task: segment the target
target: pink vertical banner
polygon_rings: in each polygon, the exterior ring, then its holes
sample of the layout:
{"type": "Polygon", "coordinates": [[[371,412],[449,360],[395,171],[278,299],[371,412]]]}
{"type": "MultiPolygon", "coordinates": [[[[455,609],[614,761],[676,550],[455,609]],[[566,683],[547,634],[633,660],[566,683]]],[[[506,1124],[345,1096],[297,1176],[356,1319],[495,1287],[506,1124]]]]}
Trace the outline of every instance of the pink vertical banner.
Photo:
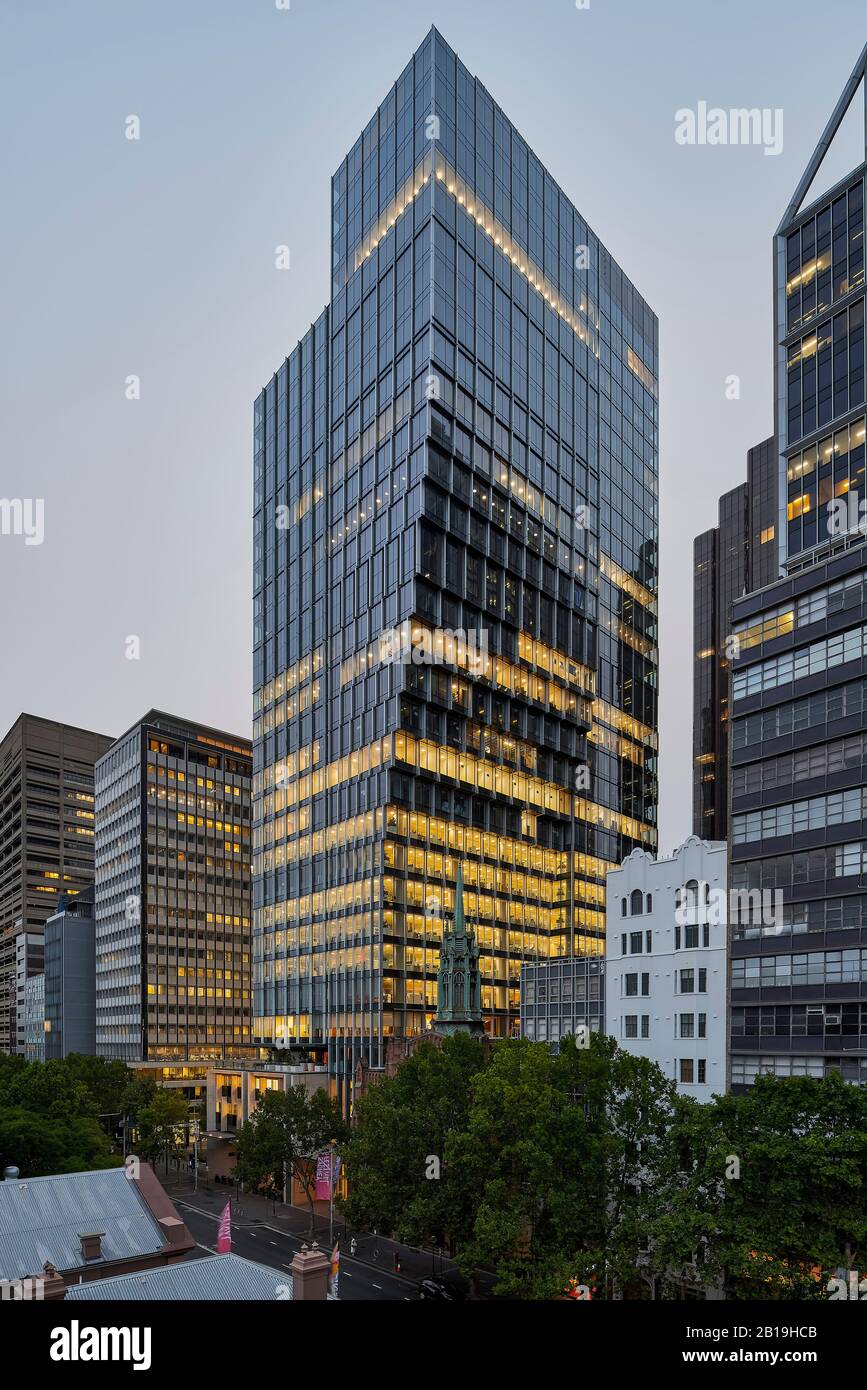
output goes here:
{"type": "Polygon", "coordinates": [[[331,1193],[331,1151],[327,1150],[317,1157],[315,1192],[316,1200],[329,1201],[331,1193]]]}
{"type": "Polygon", "coordinates": [[[227,1201],[221,1217],[218,1233],[217,1246],[217,1254],[231,1253],[231,1201],[227,1201]]]}

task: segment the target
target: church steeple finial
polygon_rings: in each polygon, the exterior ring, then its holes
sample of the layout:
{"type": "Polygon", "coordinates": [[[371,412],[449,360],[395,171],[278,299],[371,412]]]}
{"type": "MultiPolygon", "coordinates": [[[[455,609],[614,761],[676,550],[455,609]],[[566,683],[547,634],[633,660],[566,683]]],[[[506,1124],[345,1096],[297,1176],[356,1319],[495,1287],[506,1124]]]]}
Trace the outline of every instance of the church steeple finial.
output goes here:
{"type": "Polygon", "coordinates": [[[453,935],[458,936],[465,936],[466,932],[463,897],[463,877],[462,866],[459,862],[457,872],[455,895],[455,909],[453,919],[453,935]]]}
{"type": "Polygon", "coordinates": [[[440,1033],[452,1034],[460,1032],[475,1036],[484,1036],[480,993],[479,950],[473,931],[467,929],[464,910],[462,865],[458,864],[452,927],[444,931],[438,975],[438,1004],[434,1027],[440,1033]]]}

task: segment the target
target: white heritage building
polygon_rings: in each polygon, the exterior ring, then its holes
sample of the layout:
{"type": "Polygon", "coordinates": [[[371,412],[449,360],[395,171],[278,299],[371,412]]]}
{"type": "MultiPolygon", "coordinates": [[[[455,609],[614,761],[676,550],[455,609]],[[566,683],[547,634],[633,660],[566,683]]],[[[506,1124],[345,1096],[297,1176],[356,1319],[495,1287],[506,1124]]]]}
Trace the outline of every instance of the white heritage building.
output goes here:
{"type": "Polygon", "coordinates": [[[655,859],[639,848],[607,876],[605,979],[606,1029],[625,1050],[654,1060],[683,1093],[703,1102],[726,1090],[727,1016],[727,848],[725,842],[706,842],[692,835],[669,858],[655,859]]]}

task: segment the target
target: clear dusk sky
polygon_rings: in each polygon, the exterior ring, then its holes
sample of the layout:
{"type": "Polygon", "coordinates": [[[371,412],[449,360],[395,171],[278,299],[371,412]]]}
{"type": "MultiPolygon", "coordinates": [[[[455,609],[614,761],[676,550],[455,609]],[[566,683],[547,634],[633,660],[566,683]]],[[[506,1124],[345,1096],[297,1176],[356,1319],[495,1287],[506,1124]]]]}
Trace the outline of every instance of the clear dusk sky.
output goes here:
{"type": "Polygon", "coordinates": [[[771,236],[864,43],[862,0],[594,0],[580,11],[572,0],[292,0],[288,11],[267,0],[5,0],[0,19],[0,102],[3,110],[2,323],[0,497],[45,499],[45,542],[27,547],[21,536],[0,535],[0,735],[22,709],[117,735],[152,705],[249,736],[251,699],[251,426],[253,397],[329,299],[330,176],[433,23],[485,85],[659,315],[661,350],[661,849],[670,851],[691,829],[692,541],[716,520],[717,496],[745,478],[746,451],[772,429],[771,236]],[[775,157],[756,147],[683,146],[674,141],[676,110],[712,106],[783,109],[783,148],[775,157]],[[291,271],[276,270],[274,250],[291,247],[291,271]],[[124,138],[129,115],[141,119],[141,140],[124,138]],[[141,379],[141,400],[125,399],[125,380],[141,379]],[[740,399],[726,399],[725,381],[740,377],[740,399]],[[125,659],[130,635],[141,641],[141,659],[125,659]]]}

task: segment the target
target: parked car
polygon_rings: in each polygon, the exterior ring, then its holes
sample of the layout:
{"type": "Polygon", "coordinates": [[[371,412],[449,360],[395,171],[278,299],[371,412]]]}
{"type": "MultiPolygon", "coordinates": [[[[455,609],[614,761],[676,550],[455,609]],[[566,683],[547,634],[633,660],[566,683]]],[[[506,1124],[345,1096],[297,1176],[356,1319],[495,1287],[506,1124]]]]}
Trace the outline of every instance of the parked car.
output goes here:
{"type": "Polygon", "coordinates": [[[417,1285],[419,1299],[433,1299],[443,1301],[464,1301],[466,1296],[463,1290],[453,1283],[447,1280],[438,1278],[428,1278],[421,1280],[417,1285]]]}

